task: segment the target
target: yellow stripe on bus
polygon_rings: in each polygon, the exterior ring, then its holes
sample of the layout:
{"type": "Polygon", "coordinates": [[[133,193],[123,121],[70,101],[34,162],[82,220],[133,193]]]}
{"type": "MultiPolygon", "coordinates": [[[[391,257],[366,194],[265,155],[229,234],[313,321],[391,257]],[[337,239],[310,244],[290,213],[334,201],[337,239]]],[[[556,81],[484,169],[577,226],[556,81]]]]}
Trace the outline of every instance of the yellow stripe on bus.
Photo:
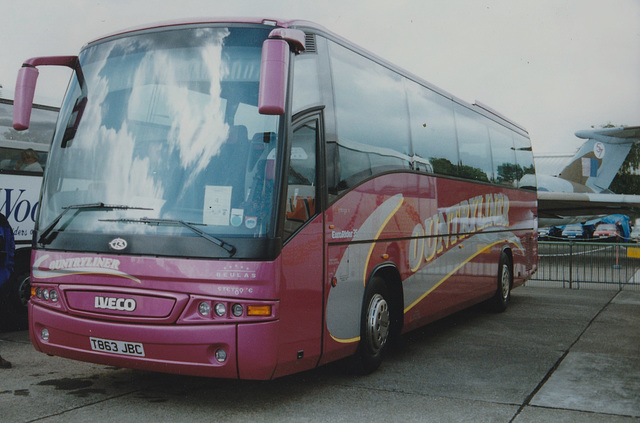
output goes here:
{"type": "Polygon", "coordinates": [[[404,309],[404,313],[406,313],[415,306],[438,287],[447,280],[462,267],[472,260],[478,255],[489,251],[492,246],[506,242],[510,244],[510,240],[500,240],[491,244],[478,248],[476,252],[461,263],[439,281],[435,285],[416,300],[414,302],[404,309]]]}

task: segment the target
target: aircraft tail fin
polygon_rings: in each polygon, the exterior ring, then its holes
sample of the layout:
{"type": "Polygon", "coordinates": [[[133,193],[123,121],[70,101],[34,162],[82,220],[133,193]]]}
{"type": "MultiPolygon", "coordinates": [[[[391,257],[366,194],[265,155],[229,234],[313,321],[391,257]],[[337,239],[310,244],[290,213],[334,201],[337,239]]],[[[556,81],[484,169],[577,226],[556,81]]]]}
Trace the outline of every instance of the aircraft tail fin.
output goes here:
{"type": "Polygon", "coordinates": [[[633,127],[621,127],[578,131],[574,134],[580,138],[587,140],[565,168],[560,172],[560,178],[586,186],[597,192],[606,192],[624,162],[634,143],[640,141],[640,126],[633,127]]]}

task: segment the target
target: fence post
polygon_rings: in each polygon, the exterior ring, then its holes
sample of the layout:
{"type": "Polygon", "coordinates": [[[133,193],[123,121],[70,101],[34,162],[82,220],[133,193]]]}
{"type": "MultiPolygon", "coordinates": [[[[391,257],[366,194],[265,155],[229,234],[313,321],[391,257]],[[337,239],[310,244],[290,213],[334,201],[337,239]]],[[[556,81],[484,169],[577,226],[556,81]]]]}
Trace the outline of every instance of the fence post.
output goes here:
{"type": "Polygon", "coordinates": [[[572,254],[573,248],[573,241],[570,241],[569,244],[569,288],[571,289],[573,288],[572,284],[573,280],[572,276],[573,272],[573,252],[572,254]]]}

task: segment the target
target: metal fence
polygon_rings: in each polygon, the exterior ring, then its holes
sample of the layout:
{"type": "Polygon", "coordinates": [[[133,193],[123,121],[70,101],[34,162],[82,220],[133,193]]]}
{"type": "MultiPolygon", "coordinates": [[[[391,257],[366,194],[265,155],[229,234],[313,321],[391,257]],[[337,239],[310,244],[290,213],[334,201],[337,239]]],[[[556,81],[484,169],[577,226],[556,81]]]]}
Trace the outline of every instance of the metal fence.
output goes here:
{"type": "Polygon", "coordinates": [[[595,289],[640,290],[640,244],[622,243],[613,244],[572,241],[567,242],[541,241],[538,245],[539,260],[538,265],[538,270],[532,279],[527,282],[527,286],[551,286],[578,289],[588,288],[595,289]]]}

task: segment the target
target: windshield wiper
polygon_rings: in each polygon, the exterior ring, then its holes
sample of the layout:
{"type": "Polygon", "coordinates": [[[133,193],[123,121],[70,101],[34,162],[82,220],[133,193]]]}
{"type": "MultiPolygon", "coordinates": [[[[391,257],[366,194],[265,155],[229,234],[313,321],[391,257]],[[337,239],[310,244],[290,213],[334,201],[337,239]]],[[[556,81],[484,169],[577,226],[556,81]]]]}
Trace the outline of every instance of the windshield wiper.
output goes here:
{"type": "Polygon", "coordinates": [[[186,222],[181,220],[148,218],[130,219],[123,218],[121,219],[102,219],[99,221],[104,221],[128,223],[140,223],[156,225],[177,225],[185,227],[205,239],[227,251],[231,257],[237,252],[236,248],[232,245],[220,239],[210,235],[197,228],[194,223],[186,222]]]}
{"type": "Polygon", "coordinates": [[[123,205],[107,205],[101,202],[96,203],[79,204],[63,207],[63,210],[41,234],[38,240],[38,244],[46,245],[48,242],[47,237],[69,210],[78,210],[78,212],[86,210],[113,210],[118,209],[123,210],[127,209],[148,210],[154,210],[151,208],[135,207],[123,205]]]}

